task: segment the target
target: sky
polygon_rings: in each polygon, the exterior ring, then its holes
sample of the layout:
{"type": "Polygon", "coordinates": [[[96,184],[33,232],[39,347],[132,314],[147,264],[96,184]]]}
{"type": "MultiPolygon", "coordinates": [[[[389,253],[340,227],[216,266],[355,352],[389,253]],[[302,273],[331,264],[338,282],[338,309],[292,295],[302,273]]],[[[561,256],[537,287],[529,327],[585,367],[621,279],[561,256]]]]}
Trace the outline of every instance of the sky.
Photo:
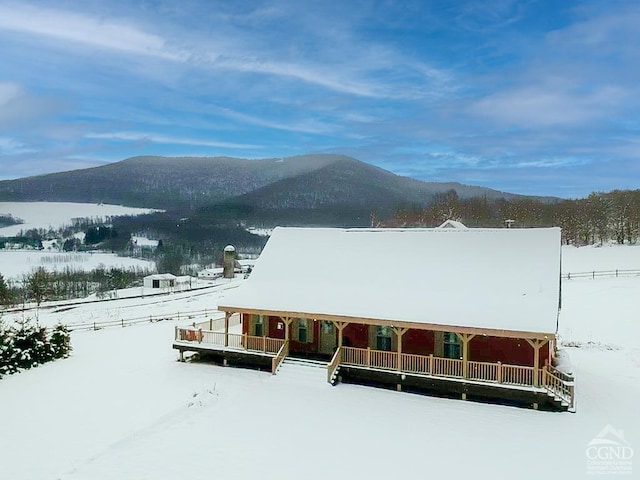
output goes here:
{"type": "Polygon", "coordinates": [[[594,191],[640,188],[640,1],[565,1],[323,0],[247,0],[242,2],[211,0],[90,0],[22,1],[0,0],[0,180],[103,165],[140,155],[276,158],[312,153],[342,153],[405,176],[436,182],[454,181],[522,194],[580,198],[594,191]]]}

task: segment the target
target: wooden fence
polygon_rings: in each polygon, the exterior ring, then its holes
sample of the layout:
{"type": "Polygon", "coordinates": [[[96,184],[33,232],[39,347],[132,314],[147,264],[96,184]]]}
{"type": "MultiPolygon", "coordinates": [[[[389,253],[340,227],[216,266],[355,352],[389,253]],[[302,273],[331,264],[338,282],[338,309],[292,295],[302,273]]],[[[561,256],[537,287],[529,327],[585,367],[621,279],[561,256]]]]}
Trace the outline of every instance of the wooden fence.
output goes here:
{"type": "Polygon", "coordinates": [[[629,277],[640,276],[640,270],[626,269],[617,269],[615,270],[606,270],[598,271],[578,272],[562,274],[562,278],[568,280],[580,278],[591,278],[593,279],[603,277],[629,277]]]}
{"type": "MultiPolygon", "coordinates": [[[[201,329],[203,325],[214,327],[206,330],[215,330],[224,329],[224,313],[216,310],[202,310],[181,312],[177,312],[170,314],[164,314],[108,320],[99,322],[75,323],[65,325],[71,331],[79,331],[96,330],[113,327],[124,327],[144,323],[151,323],[163,321],[191,321],[203,318],[207,320],[193,323],[194,328],[197,324],[201,329]]],[[[236,325],[240,323],[239,316],[235,315],[229,325],[236,325]]]]}

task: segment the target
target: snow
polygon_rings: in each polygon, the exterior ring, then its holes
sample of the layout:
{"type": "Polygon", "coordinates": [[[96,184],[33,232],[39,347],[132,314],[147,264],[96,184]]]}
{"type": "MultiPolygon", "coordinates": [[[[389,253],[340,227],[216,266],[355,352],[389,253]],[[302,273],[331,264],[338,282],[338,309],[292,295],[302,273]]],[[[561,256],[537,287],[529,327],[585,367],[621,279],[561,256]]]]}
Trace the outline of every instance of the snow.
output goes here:
{"type": "Polygon", "coordinates": [[[121,257],[115,254],[105,253],[79,252],[55,252],[32,250],[22,250],[18,251],[8,250],[0,250],[0,271],[7,280],[19,280],[22,276],[31,272],[39,267],[43,267],[48,271],[61,271],[67,268],[74,270],[90,271],[101,266],[108,268],[138,268],[148,270],[155,270],[155,263],[150,261],[127,257],[121,257]]]}
{"type": "Polygon", "coordinates": [[[640,245],[625,245],[623,246],[610,244],[601,246],[587,246],[581,247],[567,246],[563,247],[562,254],[562,274],[597,271],[634,270],[640,270],[640,245]]]}
{"type": "MultiPolygon", "coordinates": [[[[32,250],[0,250],[0,272],[6,279],[17,280],[39,267],[43,267],[49,271],[60,271],[69,268],[76,270],[89,271],[101,266],[108,268],[138,268],[155,271],[155,263],[139,259],[120,257],[114,254],[85,252],[70,253],[50,251],[54,241],[43,241],[44,251],[32,250]]],[[[119,215],[140,215],[158,210],[99,204],[90,204],[55,202],[0,202],[0,212],[7,213],[24,220],[23,224],[0,228],[0,237],[14,236],[22,230],[48,228],[58,229],[71,224],[73,218],[102,218],[119,215]]],[[[85,237],[82,231],[73,235],[82,241],[85,237]]]]}
{"type": "Polygon", "coordinates": [[[274,230],[247,283],[228,299],[225,308],[285,312],[312,318],[324,315],[331,315],[524,332],[554,333],[556,329],[560,267],[560,230],[556,228],[526,229],[372,229],[280,228],[274,230]],[[305,258],[293,272],[287,265],[292,265],[295,258],[305,258]]]}
{"type": "Polygon", "coordinates": [[[139,236],[132,236],[131,239],[132,243],[133,243],[139,247],[147,247],[156,248],[158,245],[158,240],[152,240],[145,237],[139,236]]]}
{"type": "Polygon", "coordinates": [[[0,212],[10,214],[21,219],[26,223],[0,228],[0,236],[12,236],[23,230],[38,228],[48,229],[50,227],[57,229],[64,225],[70,225],[73,218],[91,218],[124,215],[136,215],[154,212],[158,210],[144,208],[138,208],[100,204],[91,204],[60,202],[0,202],[0,212]]]}
{"type": "MultiPolygon", "coordinates": [[[[72,332],[73,356],[0,380],[0,406],[3,412],[0,434],[0,464],[3,478],[15,480],[31,479],[94,480],[119,478],[156,480],[221,478],[238,479],[271,478],[291,479],[362,478],[414,478],[463,477],[537,479],[541,477],[576,479],[587,477],[586,446],[608,425],[622,430],[631,448],[640,449],[640,418],[637,414],[637,400],[640,396],[640,325],[634,312],[640,295],[640,278],[586,279],[564,281],[560,328],[565,342],[594,341],[568,348],[577,380],[577,413],[555,413],[423,396],[339,383],[336,387],[285,371],[275,376],[262,372],[194,363],[179,363],[171,346],[175,322],[170,321],[96,331],[72,332]]],[[[225,301],[231,290],[219,290],[205,294],[177,294],[159,298],[132,299],[80,306],[63,311],[41,310],[42,323],[74,322],[212,308],[225,301]]],[[[627,254],[632,263],[633,248],[611,248],[599,268],[610,269],[627,254]]],[[[588,250],[580,248],[571,262],[583,272],[593,268],[588,250]]]]}

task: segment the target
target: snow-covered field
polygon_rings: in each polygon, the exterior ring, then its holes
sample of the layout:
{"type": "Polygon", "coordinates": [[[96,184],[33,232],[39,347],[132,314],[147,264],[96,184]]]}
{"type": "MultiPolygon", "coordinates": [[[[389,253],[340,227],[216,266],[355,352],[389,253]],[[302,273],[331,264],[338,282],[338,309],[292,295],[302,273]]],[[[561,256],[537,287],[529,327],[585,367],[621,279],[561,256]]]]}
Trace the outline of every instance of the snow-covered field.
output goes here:
{"type": "Polygon", "coordinates": [[[14,217],[22,219],[24,223],[16,225],[0,228],[0,236],[14,236],[21,230],[40,228],[46,229],[50,228],[57,229],[64,225],[70,225],[73,218],[104,218],[110,216],[138,215],[152,212],[157,210],[102,204],[92,204],[57,202],[0,202],[0,214],[10,214],[14,217]]]}
{"type": "Polygon", "coordinates": [[[70,253],[66,252],[53,252],[30,250],[13,251],[9,250],[0,250],[0,273],[8,280],[20,280],[24,274],[28,274],[37,268],[42,267],[49,271],[61,271],[67,268],[77,271],[90,271],[101,266],[108,268],[130,268],[135,267],[155,271],[155,263],[145,260],[127,257],[121,257],[115,254],[103,253],[81,252],[70,253]]]}
{"type": "MultiPolygon", "coordinates": [[[[151,212],[155,210],[109,205],[105,205],[56,202],[0,202],[0,213],[12,215],[23,220],[23,224],[0,228],[0,237],[16,235],[20,231],[36,228],[55,229],[71,224],[73,218],[102,218],[119,215],[137,215],[151,212]]],[[[52,251],[21,250],[15,251],[2,249],[0,253],[0,273],[8,280],[17,280],[39,267],[43,267],[50,271],[59,271],[68,267],[74,270],[90,271],[100,266],[124,268],[134,267],[155,270],[155,263],[144,260],[120,257],[116,255],[104,253],[68,253],[52,251]]],[[[140,237],[134,237],[142,245],[154,245],[158,242],[152,242],[140,237]]]]}
{"type": "MultiPolygon", "coordinates": [[[[171,346],[175,322],[171,321],[72,334],[73,357],[0,379],[0,477],[10,479],[163,479],[346,478],[490,478],[538,479],[542,477],[573,479],[587,477],[587,445],[608,425],[622,430],[629,447],[640,452],[640,323],[637,311],[640,277],[577,279],[563,282],[563,307],[560,319],[561,340],[581,345],[569,349],[577,380],[577,413],[554,413],[422,396],[344,384],[331,387],[321,373],[307,378],[285,368],[277,375],[204,364],[179,363],[171,346]]],[[[213,308],[226,295],[224,290],[206,295],[177,294],[158,299],[128,300],[81,306],[66,311],[42,310],[39,319],[44,323],[88,321],[213,308]]],[[[637,267],[637,247],[577,248],[562,256],[573,271],[637,267]]],[[[636,460],[632,473],[640,474],[640,460],[636,460]]]]}

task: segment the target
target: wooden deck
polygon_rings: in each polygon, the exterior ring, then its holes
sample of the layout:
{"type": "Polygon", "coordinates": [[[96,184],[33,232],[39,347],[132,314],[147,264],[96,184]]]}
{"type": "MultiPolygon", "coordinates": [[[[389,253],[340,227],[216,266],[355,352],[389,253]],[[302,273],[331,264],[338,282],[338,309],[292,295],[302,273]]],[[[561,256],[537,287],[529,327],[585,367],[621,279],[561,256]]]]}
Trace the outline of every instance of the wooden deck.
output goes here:
{"type": "MultiPolygon", "coordinates": [[[[327,367],[327,380],[332,384],[342,381],[389,386],[437,394],[458,394],[464,399],[471,397],[511,401],[531,404],[535,408],[546,403],[551,409],[575,411],[574,379],[550,366],[539,367],[470,361],[378,350],[347,347],[338,347],[327,367]]],[[[214,355],[225,363],[242,364],[270,370],[274,375],[282,362],[289,354],[289,342],[281,339],[205,330],[196,325],[188,328],[176,328],[173,348],[179,350],[182,358],[184,352],[189,351],[214,355]]]]}
{"type": "Polygon", "coordinates": [[[176,327],[173,348],[179,350],[181,359],[184,360],[183,352],[193,352],[201,354],[208,354],[218,358],[226,365],[231,360],[236,364],[241,363],[249,366],[253,365],[259,367],[266,365],[265,360],[268,360],[271,372],[275,373],[282,360],[288,355],[288,343],[281,339],[276,339],[264,336],[260,337],[243,334],[204,330],[196,325],[192,327],[182,328],[176,327]]]}

